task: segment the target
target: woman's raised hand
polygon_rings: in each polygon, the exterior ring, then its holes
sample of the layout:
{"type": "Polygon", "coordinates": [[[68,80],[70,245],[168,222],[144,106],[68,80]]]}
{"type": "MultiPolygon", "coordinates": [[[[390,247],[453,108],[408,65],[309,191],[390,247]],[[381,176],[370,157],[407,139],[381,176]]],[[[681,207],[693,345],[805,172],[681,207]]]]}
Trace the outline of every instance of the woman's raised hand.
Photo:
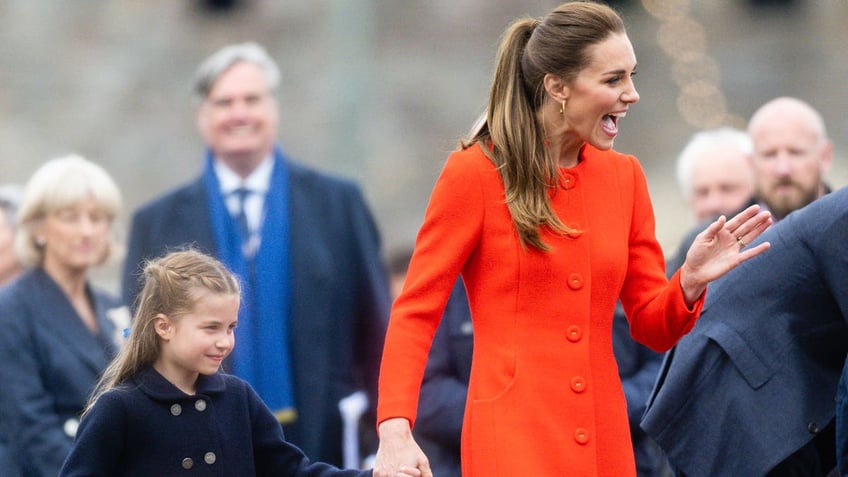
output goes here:
{"type": "Polygon", "coordinates": [[[708,283],[720,277],[743,262],[767,250],[771,246],[767,241],[752,247],[747,246],[772,224],[771,214],[767,211],[760,211],[759,205],[752,205],[729,220],[722,216],[697,236],[687,253],[686,261],[681,268],[680,281],[687,304],[693,304],[702,294],[708,283]]]}

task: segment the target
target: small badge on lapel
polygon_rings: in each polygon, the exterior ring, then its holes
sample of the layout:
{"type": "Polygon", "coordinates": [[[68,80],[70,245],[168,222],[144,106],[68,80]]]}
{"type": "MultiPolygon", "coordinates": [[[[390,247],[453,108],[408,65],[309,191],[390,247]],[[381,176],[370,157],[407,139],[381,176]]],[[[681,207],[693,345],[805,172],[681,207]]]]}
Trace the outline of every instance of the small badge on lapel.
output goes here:
{"type": "Polygon", "coordinates": [[[117,348],[121,348],[126,341],[128,335],[127,331],[129,328],[131,320],[129,309],[127,305],[107,310],[106,314],[107,318],[111,321],[114,326],[113,340],[117,348]]]}

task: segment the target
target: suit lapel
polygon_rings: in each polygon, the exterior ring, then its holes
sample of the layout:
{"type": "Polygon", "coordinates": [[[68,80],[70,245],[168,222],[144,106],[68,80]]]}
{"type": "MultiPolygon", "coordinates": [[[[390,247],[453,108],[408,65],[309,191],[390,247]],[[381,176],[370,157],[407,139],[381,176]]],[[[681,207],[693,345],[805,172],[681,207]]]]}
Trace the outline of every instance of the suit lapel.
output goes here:
{"type": "Polygon", "coordinates": [[[31,309],[30,317],[37,326],[62,330],[62,333],[56,333],[57,338],[97,374],[106,367],[115,349],[111,339],[114,327],[106,316],[105,304],[98,303],[97,298],[93,298],[101,333],[109,339],[100,340],[88,330],[65,295],[55,282],[42,269],[36,269],[27,284],[25,290],[27,306],[31,309]]]}

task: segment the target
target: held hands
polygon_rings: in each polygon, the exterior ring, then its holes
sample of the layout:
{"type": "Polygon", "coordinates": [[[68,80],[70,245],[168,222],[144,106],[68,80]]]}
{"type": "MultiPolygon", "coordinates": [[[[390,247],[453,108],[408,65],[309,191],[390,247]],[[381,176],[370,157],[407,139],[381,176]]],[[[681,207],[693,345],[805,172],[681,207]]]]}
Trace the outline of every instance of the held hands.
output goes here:
{"type": "Polygon", "coordinates": [[[380,440],[373,472],[373,477],[433,477],[427,458],[412,437],[409,421],[404,418],[392,418],[382,422],[379,426],[380,440]]]}
{"type": "Polygon", "coordinates": [[[748,244],[752,242],[773,223],[769,211],[760,211],[759,205],[752,205],[728,221],[723,215],[697,236],[688,251],[685,263],[681,266],[680,280],[686,302],[691,306],[702,294],[708,283],[720,277],[743,262],[767,250],[771,246],[767,241],[749,249],[748,244]]]}

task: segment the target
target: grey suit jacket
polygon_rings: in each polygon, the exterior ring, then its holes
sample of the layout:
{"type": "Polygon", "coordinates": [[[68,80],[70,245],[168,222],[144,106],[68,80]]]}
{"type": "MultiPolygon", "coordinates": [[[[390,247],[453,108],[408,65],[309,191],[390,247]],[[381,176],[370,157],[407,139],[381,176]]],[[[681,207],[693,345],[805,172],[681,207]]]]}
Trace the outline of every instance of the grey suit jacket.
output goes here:
{"type": "Polygon", "coordinates": [[[663,447],[673,465],[688,476],[761,476],[816,436],[833,418],[836,387],[848,346],[848,285],[848,189],[844,188],[821,198],[774,225],[755,242],[771,241],[771,249],[740,266],[708,287],[705,307],[694,329],[666,356],[641,426],[663,447]]]}

